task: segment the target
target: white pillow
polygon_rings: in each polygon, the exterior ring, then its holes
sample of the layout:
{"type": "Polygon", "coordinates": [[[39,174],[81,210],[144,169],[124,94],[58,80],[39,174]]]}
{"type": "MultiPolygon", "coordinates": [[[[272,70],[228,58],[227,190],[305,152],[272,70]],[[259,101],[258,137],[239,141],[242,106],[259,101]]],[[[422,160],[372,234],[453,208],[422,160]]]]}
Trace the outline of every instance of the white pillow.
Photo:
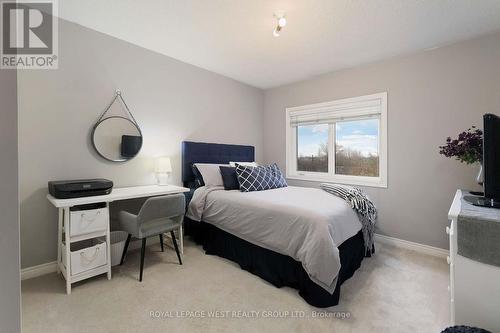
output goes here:
{"type": "Polygon", "coordinates": [[[237,164],[244,166],[256,167],[259,165],[255,162],[229,162],[230,166],[232,167],[236,167],[236,163],[237,164]]]}
{"type": "Polygon", "coordinates": [[[198,170],[202,176],[205,186],[223,186],[223,182],[219,167],[220,166],[229,166],[226,164],[218,164],[198,163],[193,164],[198,170]]]}

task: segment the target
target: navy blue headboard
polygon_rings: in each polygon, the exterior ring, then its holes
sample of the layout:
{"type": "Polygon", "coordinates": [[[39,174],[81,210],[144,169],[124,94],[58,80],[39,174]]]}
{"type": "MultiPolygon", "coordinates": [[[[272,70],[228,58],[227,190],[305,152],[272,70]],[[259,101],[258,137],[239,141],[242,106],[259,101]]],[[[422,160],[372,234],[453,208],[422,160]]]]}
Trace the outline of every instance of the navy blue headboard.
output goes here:
{"type": "Polygon", "coordinates": [[[249,162],[255,162],[255,148],[252,146],[224,144],[204,143],[184,141],[182,144],[182,180],[185,187],[193,187],[195,178],[192,169],[192,165],[195,163],[203,163],[226,164],[232,161],[249,162]]]}

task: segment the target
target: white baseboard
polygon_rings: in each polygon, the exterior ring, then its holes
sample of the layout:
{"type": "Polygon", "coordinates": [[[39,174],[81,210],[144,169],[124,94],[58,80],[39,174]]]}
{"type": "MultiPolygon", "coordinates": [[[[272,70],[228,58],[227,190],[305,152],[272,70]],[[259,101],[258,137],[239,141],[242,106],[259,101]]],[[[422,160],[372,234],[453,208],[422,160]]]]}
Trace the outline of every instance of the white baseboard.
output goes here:
{"type": "MultiPolygon", "coordinates": [[[[21,280],[25,280],[52,273],[57,272],[57,261],[47,263],[22,269],[21,270],[21,280]]],[[[129,245],[128,250],[135,250],[141,248],[141,242],[137,240],[131,241],[129,245]]],[[[148,240],[148,246],[159,243],[159,238],[152,238],[148,240]]]]}
{"type": "Polygon", "coordinates": [[[375,241],[384,244],[392,245],[393,246],[406,249],[415,251],[424,254],[429,255],[440,258],[445,258],[449,255],[449,251],[445,249],[434,247],[427,245],[422,244],[404,240],[379,234],[375,234],[375,241]]]}
{"type": "Polygon", "coordinates": [[[44,275],[56,272],[57,268],[57,261],[52,261],[54,262],[51,262],[35,266],[29,267],[22,269],[21,270],[21,280],[25,280],[44,275]]]}

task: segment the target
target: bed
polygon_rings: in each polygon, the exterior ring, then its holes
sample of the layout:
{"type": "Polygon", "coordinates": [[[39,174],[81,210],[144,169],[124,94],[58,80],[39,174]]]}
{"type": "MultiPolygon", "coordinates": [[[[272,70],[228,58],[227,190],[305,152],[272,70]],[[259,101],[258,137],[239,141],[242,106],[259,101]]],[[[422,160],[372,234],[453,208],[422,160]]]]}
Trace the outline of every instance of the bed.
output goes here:
{"type": "Polygon", "coordinates": [[[226,164],[232,161],[253,162],[255,158],[255,148],[250,146],[187,142],[182,143],[182,178],[185,186],[190,187],[189,206],[185,221],[186,235],[191,236],[197,243],[202,245],[206,254],[215,255],[231,260],[239,264],[241,268],[258,276],[277,287],[287,286],[297,289],[301,297],[309,304],[321,308],[338,305],[342,283],[351,277],[360,266],[365,254],[365,249],[360,223],[352,209],[342,200],[318,189],[291,187],[256,192],[244,193],[237,191],[226,191],[222,188],[196,187],[195,177],[192,167],[194,163],[226,164]]]}

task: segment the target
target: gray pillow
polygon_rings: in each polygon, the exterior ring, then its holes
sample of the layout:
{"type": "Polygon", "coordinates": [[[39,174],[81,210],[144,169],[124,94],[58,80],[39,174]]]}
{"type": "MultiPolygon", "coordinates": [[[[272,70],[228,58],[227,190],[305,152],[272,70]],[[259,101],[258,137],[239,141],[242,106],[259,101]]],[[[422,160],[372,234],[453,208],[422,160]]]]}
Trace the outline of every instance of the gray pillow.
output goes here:
{"type": "Polygon", "coordinates": [[[219,166],[230,166],[227,164],[219,164],[197,163],[193,164],[198,170],[202,176],[205,186],[223,186],[223,180],[220,171],[219,166]]]}

